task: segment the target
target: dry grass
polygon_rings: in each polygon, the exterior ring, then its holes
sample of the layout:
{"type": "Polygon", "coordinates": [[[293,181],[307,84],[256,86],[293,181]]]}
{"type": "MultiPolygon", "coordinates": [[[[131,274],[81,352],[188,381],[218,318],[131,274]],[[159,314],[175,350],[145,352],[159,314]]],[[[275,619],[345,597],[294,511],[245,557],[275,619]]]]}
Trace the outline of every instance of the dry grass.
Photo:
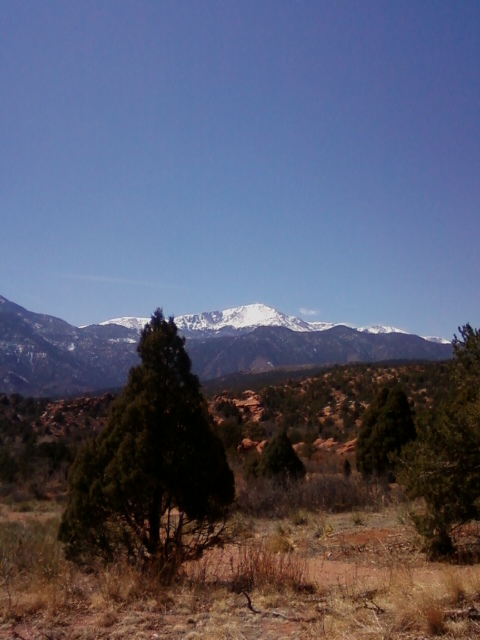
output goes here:
{"type": "Polygon", "coordinates": [[[306,560],[293,553],[290,546],[278,548],[278,539],[285,540],[284,536],[279,533],[273,546],[271,540],[253,545],[244,546],[240,547],[236,562],[232,564],[232,587],[234,591],[250,591],[257,589],[273,588],[278,592],[291,590],[296,591],[308,590],[310,586],[307,582],[306,560]]]}
{"type": "Polygon", "coordinates": [[[8,509],[3,509],[0,525],[0,638],[21,638],[32,640],[43,638],[112,639],[195,638],[248,640],[294,638],[368,639],[473,638],[480,636],[480,567],[429,564],[406,544],[411,533],[394,511],[375,514],[357,511],[341,515],[308,512],[273,521],[253,519],[237,515],[232,544],[207,554],[200,560],[187,566],[176,584],[166,589],[155,577],[120,563],[88,574],[66,562],[56,538],[57,517],[27,511],[10,522],[8,509]],[[356,524],[358,513],[363,525],[356,524]]]}
{"type": "Polygon", "coordinates": [[[374,484],[364,482],[359,474],[353,474],[347,478],[341,473],[328,473],[318,470],[310,472],[305,480],[293,482],[286,487],[273,480],[262,478],[245,479],[240,473],[236,477],[237,507],[241,512],[257,517],[282,518],[290,517],[294,519],[303,513],[320,511],[341,512],[359,511],[367,509],[379,510],[389,502],[399,498],[391,492],[388,486],[380,483],[374,484]]]}

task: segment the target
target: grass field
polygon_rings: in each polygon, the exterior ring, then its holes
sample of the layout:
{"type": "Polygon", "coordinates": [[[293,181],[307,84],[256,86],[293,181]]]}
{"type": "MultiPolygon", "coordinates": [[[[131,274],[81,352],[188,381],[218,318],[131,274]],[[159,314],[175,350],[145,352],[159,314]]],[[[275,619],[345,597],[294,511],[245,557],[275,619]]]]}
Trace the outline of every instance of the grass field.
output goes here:
{"type": "Polygon", "coordinates": [[[54,502],[29,501],[0,506],[0,637],[27,640],[75,638],[85,640],[99,638],[120,639],[189,638],[221,639],[342,638],[476,638],[480,636],[480,566],[427,563],[408,519],[408,505],[402,502],[340,513],[295,509],[287,517],[267,518],[237,512],[232,516],[230,542],[186,566],[174,585],[163,587],[155,576],[121,563],[86,572],[66,561],[56,537],[61,508],[54,502]]]}

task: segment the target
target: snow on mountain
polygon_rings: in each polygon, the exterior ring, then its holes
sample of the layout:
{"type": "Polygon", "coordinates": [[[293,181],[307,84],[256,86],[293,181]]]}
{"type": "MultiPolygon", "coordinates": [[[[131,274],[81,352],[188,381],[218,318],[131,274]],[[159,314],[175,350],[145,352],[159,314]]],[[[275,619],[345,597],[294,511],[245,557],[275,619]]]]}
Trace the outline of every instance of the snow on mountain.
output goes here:
{"type": "Polygon", "coordinates": [[[99,323],[99,325],[103,326],[111,324],[119,325],[127,328],[135,330],[139,333],[150,320],[150,318],[136,317],[122,317],[104,321],[99,323]]]}
{"type": "MultiPolygon", "coordinates": [[[[374,326],[362,327],[357,328],[357,331],[369,333],[374,334],[379,334],[398,333],[408,335],[408,332],[391,326],[373,325],[374,326]]],[[[423,339],[427,341],[432,342],[439,344],[450,344],[450,341],[442,337],[432,336],[422,336],[423,339]]]]}
{"type": "Polygon", "coordinates": [[[296,331],[311,331],[309,324],[301,319],[283,314],[270,307],[259,303],[255,303],[221,311],[206,312],[199,314],[192,314],[175,317],[175,321],[180,331],[215,331],[219,332],[225,329],[252,329],[262,326],[281,326],[296,331]]]}
{"type": "MultiPolygon", "coordinates": [[[[251,331],[258,327],[284,327],[296,332],[311,332],[324,331],[340,325],[335,323],[325,322],[308,322],[294,316],[289,316],[279,312],[273,308],[260,303],[256,303],[218,311],[203,312],[199,314],[189,314],[177,316],[175,322],[180,332],[191,337],[198,336],[233,335],[239,332],[251,331]]],[[[109,320],[100,323],[101,325],[116,324],[140,332],[151,318],[137,317],[123,317],[109,320]]],[[[358,327],[356,331],[374,334],[384,334],[395,333],[405,334],[409,332],[390,326],[374,325],[370,326],[358,327]]],[[[424,340],[448,345],[449,341],[439,337],[427,336],[424,340]]],[[[342,326],[355,327],[345,323],[341,323],[342,326]]]]}
{"type": "MultiPolygon", "coordinates": [[[[283,314],[268,306],[257,303],[219,311],[204,312],[199,314],[188,314],[175,317],[175,322],[180,332],[185,333],[224,333],[228,330],[238,331],[247,329],[252,330],[257,327],[264,326],[282,326],[292,330],[305,332],[320,330],[319,328],[314,328],[312,324],[325,325],[325,329],[334,326],[329,323],[308,323],[296,317],[283,314]]],[[[140,331],[150,319],[139,317],[123,317],[100,322],[101,325],[115,324],[140,331]]]]}
{"type": "Polygon", "coordinates": [[[451,344],[451,341],[448,340],[442,337],[434,336],[423,336],[423,339],[428,340],[426,341],[433,342],[439,344],[451,344]]]}
{"type": "Polygon", "coordinates": [[[373,325],[374,326],[358,327],[357,331],[369,333],[374,334],[379,334],[398,333],[407,334],[407,332],[397,328],[389,326],[373,325]]]}
{"type": "MultiPolygon", "coordinates": [[[[332,323],[326,322],[308,322],[309,329],[307,330],[312,331],[324,331],[340,325],[332,323]]],[[[342,326],[349,326],[348,324],[342,323],[342,326]]]]}

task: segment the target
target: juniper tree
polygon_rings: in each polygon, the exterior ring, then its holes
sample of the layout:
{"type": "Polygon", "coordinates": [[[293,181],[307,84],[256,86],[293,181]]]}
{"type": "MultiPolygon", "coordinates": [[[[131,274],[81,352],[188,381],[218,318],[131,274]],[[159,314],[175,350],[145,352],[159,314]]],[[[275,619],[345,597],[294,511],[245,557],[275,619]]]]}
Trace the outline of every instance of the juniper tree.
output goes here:
{"type": "Polygon", "coordinates": [[[470,403],[460,409],[452,411],[452,407],[443,407],[432,413],[428,418],[418,422],[418,439],[406,447],[399,457],[398,472],[398,480],[405,488],[410,498],[423,498],[425,506],[422,511],[413,515],[413,521],[419,533],[423,536],[427,553],[432,558],[447,555],[455,550],[452,533],[456,526],[479,517],[480,485],[480,406],[470,403]]]}
{"type": "Polygon", "coordinates": [[[407,398],[403,390],[398,386],[391,388],[383,388],[365,412],[358,436],[356,452],[356,464],[358,469],[364,477],[375,475],[379,476],[392,474],[394,465],[391,459],[393,455],[400,453],[402,447],[408,442],[414,439],[416,435],[412,412],[407,398]]]}
{"type": "Polygon", "coordinates": [[[73,559],[86,562],[97,555],[109,562],[122,553],[142,562],[156,562],[162,571],[174,571],[179,562],[200,554],[205,548],[214,544],[223,525],[227,508],[234,498],[234,481],[221,442],[213,432],[211,421],[198,379],[191,371],[191,363],[173,319],[165,320],[159,308],[142,331],[138,347],[141,364],[131,369],[126,387],[114,404],[108,424],[104,431],[80,449],[69,475],[69,497],[59,531],[59,538],[65,542],[67,554],[73,559]]]}
{"type": "Polygon", "coordinates": [[[278,479],[283,482],[299,479],[305,476],[306,470],[303,463],[295,452],[285,430],[281,430],[279,434],[272,439],[264,448],[261,459],[258,465],[258,473],[263,476],[278,479]]]}
{"type": "Polygon", "coordinates": [[[417,530],[424,536],[426,552],[433,558],[451,553],[454,549],[453,531],[458,526],[472,520],[479,520],[480,513],[480,332],[468,324],[459,329],[461,337],[453,340],[454,355],[451,372],[451,390],[443,402],[419,423],[417,440],[406,447],[399,457],[398,478],[411,498],[424,498],[425,510],[413,517],[417,530]]]}

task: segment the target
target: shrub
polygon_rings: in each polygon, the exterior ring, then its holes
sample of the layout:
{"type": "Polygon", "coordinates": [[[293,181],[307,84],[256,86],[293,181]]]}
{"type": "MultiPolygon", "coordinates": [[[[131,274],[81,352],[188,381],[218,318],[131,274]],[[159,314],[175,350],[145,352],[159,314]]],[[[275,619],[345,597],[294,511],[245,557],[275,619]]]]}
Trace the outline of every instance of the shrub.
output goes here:
{"type": "Polygon", "coordinates": [[[6,448],[2,448],[0,451],[0,481],[3,482],[10,483],[14,481],[16,477],[18,470],[18,465],[13,456],[8,452],[6,448]]]}
{"type": "Polygon", "coordinates": [[[258,466],[258,474],[265,477],[273,477],[278,479],[283,482],[290,480],[295,480],[304,477],[306,472],[305,466],[293,449],[285,430],[283,430],[266,445],[258,466]]]}
{"type": "Polygon", "coordinates": [[[226,451],[235,451],[243,438],[243,428],[241,423],[236,419],[229,419],[219,425],[217,431],[218,435],[226,451]]]}

